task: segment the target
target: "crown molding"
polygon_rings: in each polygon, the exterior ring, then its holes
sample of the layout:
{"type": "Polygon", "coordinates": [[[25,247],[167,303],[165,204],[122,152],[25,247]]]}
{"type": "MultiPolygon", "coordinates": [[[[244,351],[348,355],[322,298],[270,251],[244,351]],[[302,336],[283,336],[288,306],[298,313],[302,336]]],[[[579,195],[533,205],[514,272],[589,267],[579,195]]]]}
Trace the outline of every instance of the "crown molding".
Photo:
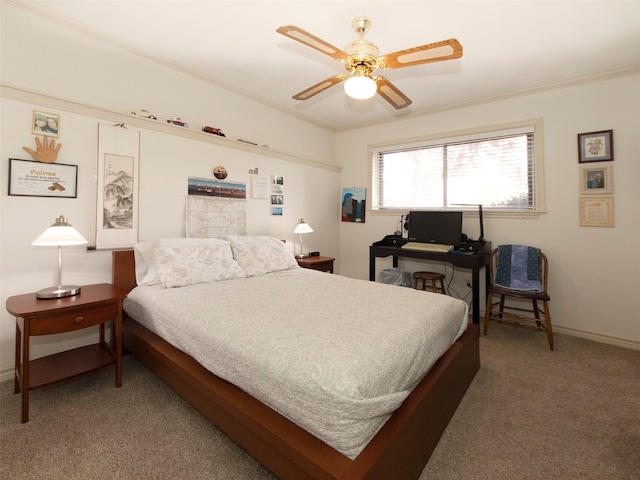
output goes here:
{"type": "Polygon", "coordinates": [[[208,143],[283,160],[294,163],[339,173],[342,169],[336,166],[276,151],[269,148],[238,141],[219,136],[150,119],[138,117],[96,106],[89,105],[22,88],[0,82],[0,97],[46,107],[50,109],[60,110],[101,119],[107,121],[140,128],[208,143]]]}

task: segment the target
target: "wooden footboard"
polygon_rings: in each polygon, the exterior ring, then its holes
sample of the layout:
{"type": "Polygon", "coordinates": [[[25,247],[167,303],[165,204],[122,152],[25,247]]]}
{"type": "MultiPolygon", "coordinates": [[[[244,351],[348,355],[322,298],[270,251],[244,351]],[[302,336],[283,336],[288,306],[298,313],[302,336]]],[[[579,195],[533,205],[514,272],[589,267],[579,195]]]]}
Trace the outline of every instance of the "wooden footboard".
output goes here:
{"type": "MultiPolygon", "coordinates": [[[[470,324],[468,329],[461,337],[439,360],[411,394],[356,459],[351,460],[235,386],[213,375],[192,358],[178,350],[132,319],[126,318],[123,324],[123,346],[207,418],[280,478],[286,480],[314,479],[319,480],[363,480],[414,479],[418,478],[443,432],[479,368],[479,331],[477,325],[470,324]]],[[[135,285],[133,251],[115,251],[114,256],[113,283],[129,291],[135,285]]]]}

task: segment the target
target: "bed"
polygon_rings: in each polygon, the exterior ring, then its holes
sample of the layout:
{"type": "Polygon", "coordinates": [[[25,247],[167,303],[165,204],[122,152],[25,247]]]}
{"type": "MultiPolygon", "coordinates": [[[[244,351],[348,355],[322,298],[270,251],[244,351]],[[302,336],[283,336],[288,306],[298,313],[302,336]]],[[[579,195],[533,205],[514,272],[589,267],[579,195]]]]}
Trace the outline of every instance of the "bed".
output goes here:
{"type": "Polygon", "coordinates": [[[279,259],[278,241],[267,237],[231,237],[225,240],[178,239],[144,243],[131,250],[113,252],[113,282],[131,293],[124,304],[127,315],[123,324],[123,346],[213,423],[281,479],[417,479],[479,367],[478,327],[466,322],[466,311],[448,297],[346,278],[299,268],[288,254],[279,259]],[[398,320],[423,330],[425,321],[413,320],[411,310],[399,320],[390,311],[404,311],[395,302],[421,304],[427,297],[457,318],[464,312],[465,320],[461,325],[439,312],[428,325],[442,325],[453,345],[424,347],[399,335],[398,320]],[[372,372],[362,373],[325,344],[344,343],[342,351],[355,352],[348,357],[371,359],[352,363],[376,364],[372,372]],[[363,331],[366,324],[366,337],[381,338],[375,329],[385,326],[385,338],[365,348],[357,338],[349,344],[350,330],[363,331]],[[295,362],[294,381],[304,378],[304,389],[288,381],[288,365],[297,354],[312,360],[295,362]],[[388,344],[392,351],[408,353],[409,360],[383,357],[383,345],[388,344]],[[371,377],[390,391],[381,392],[358,379],[371,377]],[[396,361],[408,363],[407,374],[394,375],[396,361]],[[211,268],[200,268],[200,264],[214,265],[219,278],[209,278],[211,268]],[[213,357],[202,352],[211,344],[217,344],[213,357]],[[340,309],[350,311],[349,319],[338,318],[340,309]],[[426,375],[417,367],[424,361],[429,366],[426,375]],[[385,294],[390,299],[376,306],[376,300],[385,294]],[[187,324],[201,329],[187,334],[187,324]],[[324,307],[312,301],[323,298],[324,307]],[[220,252],[224,250],[226,256],[221,264],[220,252]],[[209,243],[203,256],[203,243],[209,243]],[[332,328],[323,328],[324,320],[332,328]],[[335,438],[331,430],[340,430],[335,438]],[[309,308],[322,316],[310,314],[309,308]]]}

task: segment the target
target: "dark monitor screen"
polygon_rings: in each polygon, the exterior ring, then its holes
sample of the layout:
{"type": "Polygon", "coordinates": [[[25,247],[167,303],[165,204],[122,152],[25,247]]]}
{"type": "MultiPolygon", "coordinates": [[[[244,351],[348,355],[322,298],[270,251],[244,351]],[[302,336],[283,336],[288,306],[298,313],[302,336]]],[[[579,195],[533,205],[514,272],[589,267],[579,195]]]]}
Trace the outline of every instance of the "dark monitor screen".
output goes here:
{"type": "Polygon", "coordinates": [[[409,217],[408,240],[418,242],[443,244],[456,246],[461,244],[462,232],[462,223],[463,213],[459,211],[411,211],[409,217]]]}

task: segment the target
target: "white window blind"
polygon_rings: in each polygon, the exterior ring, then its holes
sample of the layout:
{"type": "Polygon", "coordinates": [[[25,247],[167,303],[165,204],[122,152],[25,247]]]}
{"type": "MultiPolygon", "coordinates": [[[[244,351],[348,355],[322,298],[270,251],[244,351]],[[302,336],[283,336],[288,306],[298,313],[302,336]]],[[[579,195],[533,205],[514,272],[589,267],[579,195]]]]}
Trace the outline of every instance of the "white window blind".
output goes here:
{"type": "Polygon", "coordinates": [[[536,130],[533,124],[508,130],[500,130],[443,139],[433,139],[388,147],[378,147],[372,150],[371,190],[373,210],[459,209],[460,205],[481,205],[485,208],[500,211],[538,211],[543,204],[540,200],[543,189],[537,187],[536,177],[537,171],[542,169],[540,157],[536,155],[536,130]]]}

